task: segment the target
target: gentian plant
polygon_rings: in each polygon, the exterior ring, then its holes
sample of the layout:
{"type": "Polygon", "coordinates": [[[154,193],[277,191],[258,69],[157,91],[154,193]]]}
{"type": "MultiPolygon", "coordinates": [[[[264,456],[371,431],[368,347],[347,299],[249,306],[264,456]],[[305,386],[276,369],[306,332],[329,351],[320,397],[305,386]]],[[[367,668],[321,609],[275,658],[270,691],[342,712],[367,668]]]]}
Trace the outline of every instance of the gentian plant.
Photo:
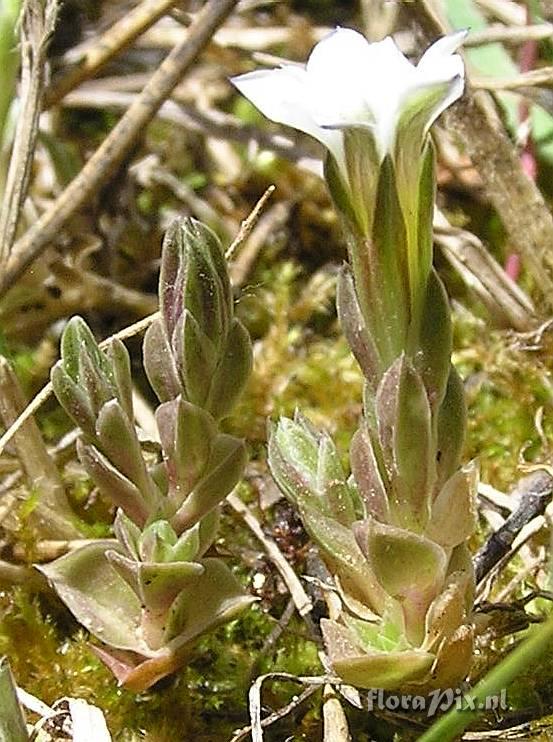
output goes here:
{"type": "Polygon", "coordinates": [[[415,67],[403,55],[390,37],[372,45],[354,30],[339,29],[317,44],[305,65],[287,64],[278,69],[251,72],[233,79],[235,86],[269,118],[312,135],[328,148],[324,173],[347,238],[350,259],[339,277],[337,303],[342,327],[365,377],[363,417],[350,445],[351,476],[347,477],[330,436],[313,429],[305,418],[282,419],[273,427],[269,443],[269,465],[281,490],[298,508],[304,524],[332,574],[339,600],[321,624],[327,655],[333,670],[346,682],[359,687],[431,689],[456,685],[468,674],[473,652],[472,608],[475,582],[467,542],[475,527],[476,464],[459,465],[465,429],[465,409],[462,383],[451,363],[452,333],[449,306],[444,288],[432,265],[432,223],[435,195],[435,161],[429,128],[442,111],[463,94],[464,64],[456,51],[466,33],[448,35],[431,46],[415,67]]]}
{"type": "Polygon", "coordinates": [[[248,333],[234,314],[233,301],[224,254],[219,240],[208,228],[189,218],[173,223],[164,240],[160,281],[160,316],[147,330],[144,340],[144,368],[159,401],[155,416],[160,439],[151,441],[137,429],[134,420],[129,356],[123,343],[114,338],[106,351],[100,349],[86,323],[78,316],[69,322],[62,337],[61,359],[51,372],[55,395],[81,432],[76,449],[82,464],[100,491],[117,506],[113,539],[95,541],[40,568],[77,619],[103,643],[94,649],[123,685],[141,691],[184,664],[194,642],[201,634],[234,616],[252,601],[223,560],[207,553],[216,538],[220,503],[240,479],[246,460],[245,442],[220,431],[220,423],[232,410],[248,378],[253,357],[248,333]]]}

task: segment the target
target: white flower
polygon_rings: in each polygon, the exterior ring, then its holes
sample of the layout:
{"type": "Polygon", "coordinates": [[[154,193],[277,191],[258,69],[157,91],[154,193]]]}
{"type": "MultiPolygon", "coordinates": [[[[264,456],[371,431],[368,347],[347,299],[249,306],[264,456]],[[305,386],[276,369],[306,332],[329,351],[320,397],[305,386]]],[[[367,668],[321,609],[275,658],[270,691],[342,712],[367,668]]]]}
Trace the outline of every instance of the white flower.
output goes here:
{"type": "Polygon", "coordinates": [[[429,48],[415,67],[400,51],[391,37],[372,44],[354,30],[338,28],[315,46],[305,66],[291,63],[276,69],[256,71],[231,79],[235,86],[269,119],[293,127],[310,135],[322,142],[334,156],[343,174],[347,177],[343,130],[352,127],[370,128],[380,160],[395,150],[398,131],[402,124],[416,128],[421,147],[431,125],[444,109],[461,96],[464,88],[464,66],[461,57],[454,53],[466,36],[465,30],[443,37],[429,48]]]}

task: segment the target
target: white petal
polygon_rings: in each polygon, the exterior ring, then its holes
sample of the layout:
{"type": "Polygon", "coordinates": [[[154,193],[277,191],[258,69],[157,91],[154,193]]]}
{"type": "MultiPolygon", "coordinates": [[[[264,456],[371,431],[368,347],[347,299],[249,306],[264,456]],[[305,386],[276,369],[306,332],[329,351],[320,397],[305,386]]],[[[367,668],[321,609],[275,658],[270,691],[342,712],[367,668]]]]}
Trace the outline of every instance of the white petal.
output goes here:
{"type": "Polygon", "coordinates": [[[438,66],[443,62],[444,58],[450,57],[462,44],[465,40],[468,34],[468,30],[462,30],[445,36],[439,39],[426,50],[419,62],[417,69],[420,70],[430,66],[438,66]]]}
{"type": "Polygon", "coordinates": [[[370,123],[372,116],[367,106],[359,80],[370,65],[371,56],[369,42],[359,33],[350,29],[338,28],[319,42],[314,48],[308,60],[306,68],[310,98],[310,106],[317,124],[328,127],[370,123]]]}
{"type": "Polygon", "coordinates": [[[285,124],[310,135],[318,140],[329,149],[337,160],[341,168],[345,169],[345,159],[343,151],[343,137],[341,132],[325,129],[318,125],[314,119],[309,106],[310,97],[307,88],[305,68],[295,65],[287,65],[279,69],[256,71],[232,78],[231,81],[240,92],[247,98],[268,118],[277,123],[285,124]]]}

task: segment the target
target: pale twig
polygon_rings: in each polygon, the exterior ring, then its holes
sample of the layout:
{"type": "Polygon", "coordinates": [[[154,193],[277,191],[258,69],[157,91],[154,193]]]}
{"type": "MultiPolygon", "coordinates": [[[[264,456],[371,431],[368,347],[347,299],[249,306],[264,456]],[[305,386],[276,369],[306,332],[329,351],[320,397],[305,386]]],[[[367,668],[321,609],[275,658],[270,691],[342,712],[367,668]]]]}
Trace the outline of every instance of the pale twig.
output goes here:
{"type": "MultiPolygon", "coordinates": [[[[182,127],[189,131],[201,133],[207,136],[256,145],[258,148],[269,149],[277,154],[293,161],[309,157],[309,151],[287,136],[271,133],[258,127],[246,124],[236,117],[218,110],[202,108],[201,111],[194,106],[180,102],[176,93],[175,100],[168,100],[162,105],[157,114],[159,118],[182,127]]],[[[134,82],[117,78],[111,78],[100,83],[90,82],[67,95],[62,102],[63,106],[69,108],[85,108],[96,107],[102,109],[125,110],[135,103],[139,94],[123,87],[134,87],[134,82]]]]}
{"type": "Polygon", "coordinates": [[[237,235],[225,253],[225,257],[228,261],[232,260],[237,249],[247,240],[258,221],[260,216],[264,209],[269,199],[275,191],[275,185],[270,185],[258,201],[246,219],[242,221],[237,235]]]}
{"type": "Polygon", "coordinates": [[[325,685],[323,692],[323,742],[351,742],[351,737],[349,731],[347,720],[342,704],[338,696],[330,685],[325,685]]]}
{"type": "Polygon", "coordinates": [[[510,327],[520,331],[528,331],[536,321],[536,314],[531,301],[518,285],[514,282],[486,249],[477,236],[463,229],[451,226],[442,211],[436,210],[434,216],[434,237],[436,244],[440,246],[445,257],[458,272],[468,287],[483,303],[499,326],[510,327]]]}
{"type": "Polygon", "coordinates": [[[59,3],[58,0],[49,0],[45,3],[34,0],[25,0],[21,22],[21,78],[19,98],[20,110],[17,120],[13,145],[0,214],[0,271],[6,265],[14,242],[23,204],[26,196],[38,131],[38,125],[44,86],[44,80],[47,67],[47,53],[48,43],[55,26],[59,3]]]}
{"type": "Polygon", "coordinates": [[[95,37],[93,43],[88,45],[84,51],[82,57],[75,66],[68,69],[52,82],[45,95],[45,107],[47,108],[57,103],[71,90],[76,87],[84,80],[92,76],[103,66],[118,53],[130,44],[163,15],[175,4],[175,0],[144,0],[134,8],[127,12],[100,37],[95,37]]]}
{"type": "Polygon", "coordinates": [[[526,12],[524,7],[511,0],[476,0],[477,4],[483,9],[488,12],[499,20],[510,25],[517,25],[522,26],[526,24],[526,12]]]}
{"type": "Polygon", "coordinates": [[[110,176],[124,160],[136,142],[140,138],[164,101],[171,93],[208,43],[216,29],[225,21],[235,6],[238,0],[209,0],[199,13],[182,42],[172,50],[154,73],[134,103],[126,112],[80,172],[52,205],[16,243],[6,270],[0,278],[0,294],[5,294],[23,272],[44,250],[55,239],[65,223],[108,181],[110,176]]]}
{"type": "MultiPolygon", "coordinates": [[[[55,465],[49,455],[37,425],[33,419],[28,419],[15,439],[18,457],[25,472],[30,488],[35,488],[39,495],[36,506],[31,515],[32,522],[42,536],[52,538],[74,538],[79,535],[79,531],[72,523],[73,517],[60,476],[55,465]]],[[[0,415],[7,428],[19,417],[26,402],[17,378],[8,361],[0,355],[0,415]]]]}
{"type": "MultiPolygon", "coordinates": [[[[42,388],[19,416],[0,438],[0,456],[4,451],[6,446],[9,442],[25,423],[48,399],[53,391],[52,384],[49,382],[42,388]]],[[[156,312],[123,329],[101,342],[99,347],[106,348],[113,338],[123,340],[138,334],[146,330],[153,321],[159,317],[159,312],[156,312]]]]}
{"type": "Polygon", "coordinates": [[[522,44],[530,40],[545,40],[553,37],[553,24],[549,23],[543,23],[524,26],[508,26],[500,24],[493,24],[484,29],[470,32],[463,44],[464,48],[476,47],[491,43],[499,42],[513,44],[522,44]]]}
{"type": "Polygon", "coordinates": [[[311,611],[313,606],[300,581],[294,571],[281,552],[275,541],[265,534],[258,520],[243,501],[235,493],[230,493],[225,500],[243,519],[247,525],[261,543],[284,581],[292,597],[299,615],[303,617],[311,611]]]}
{"type": "MultiPolygon", "coordinates": [[[[292,701],[292,706],[287,706],[264,719],[261,718],[262,709],[261,696],[262,685],[265,681],[270,679],[279,680],[286,680],[311,687],[305,690],[311,690],[310,695],[320,687],[329,683],[341,685],[342,683],[339,678],[325,676],[309,677],[302,677],[282,672],[275,672],[263,675],[257,678],[250,688],[249,695],[249,702],[252,742],[263,742],[263,727],[273,723],[289,713],[291,708],[295,708],[298,704],[297,698],[292,701]]],[[[304,694],[301,694],[298,698],[303,698],[304,694]]]]}
{"type": "Polygon", "coordinates": [[[237,258],[230,266],[230,273],[233,286],[243,286],[257,258],[260,251],[272,234],[284,226],[290,214],[292,203],[282,201],[273,205],[259,220],[237,258]]]}
{"type": "MultiPolygon", "coordinates": [[[[292,701],[280,709],[264,719],[260,721],[259,726],[262,729],[271,725],[289,714],[319,689],[319,685],[315,685],[307,688],[298,695],[293,697],[292,701]]],[[[229,742],[240,742],[248,738],[253,730],[253,726],[247,726],[237,731],[229,742]]],[[[261,731],[261,741],[263,739],[261,731]]]]}
{"type": "Polygon", "coordinates": [[[541,68],[521,73],[513,77],[505,78],[477,76],[471,76],[472,88],[494,91],[499,91],[514,90],[536,86],[550,86],[553,82],[553,66],[547,66],[541,68]]]}

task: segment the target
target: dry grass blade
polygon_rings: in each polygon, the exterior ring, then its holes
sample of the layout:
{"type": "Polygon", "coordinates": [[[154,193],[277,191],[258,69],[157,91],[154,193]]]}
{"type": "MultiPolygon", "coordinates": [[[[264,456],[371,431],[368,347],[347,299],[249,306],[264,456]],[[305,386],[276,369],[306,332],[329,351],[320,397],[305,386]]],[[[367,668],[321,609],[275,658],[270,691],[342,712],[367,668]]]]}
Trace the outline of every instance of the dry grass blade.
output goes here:
{"type": "Polygon", "coordinates": [[[46,56],[48,43],[55,26],[60,0],[49,0],[45,3],[38,0],[27,0],[24,5],[21,24],[21,59],[20,114],[17,121],[14,141],[0,215],[0,269],[5,266],[14,242],[21,212],[27,191],[35,147],[47,66],[46,56]]]}
{"type": "Polygon", "coordinates": [[[475,89],[481,89],[493,91],[518,90],[533,86],[550,86],[553,82],[553,66],[547,66],[537,69],[522,73],[511,78],[498,78],[478,76],[472,79],[472,84],[475,89]]]}
{"type": "Polygon", "coordinates": [[[152,25],[175,4],[175,0],[143,0],[102,35],[83,54],[83,58],[73,67],[54,80],[46,92],[44,103],[46,108],[56,104],[71,90],[80,84],[84,80],[94,75],[99,69],[152,25]]]}
{"type": "Polygon", "coordinates": [[[549,23],[544,23],[525,26],[517,26],[513,27],[500,24],[495,24],[481,30],[470,32],[464,44],[464,48],[474,47],[496,42],[500,42],[512,44],[523,44],[527,41],[532,40],[541,40],[550,39],[553,35],[553,24],[549,23]]]}
{"type": "Polygon", "coordinates": [[[57,235],[68,219],[72,216],[108,181],[110,176],[122,162],[166,99],[210,41],[215,31],[231,13],[239,0],[209,0],[194,20],[183,41],[173,49],[152,76],[140,95],[126,112],[80,172],[52,205],[14,246],[11,258],[4,273],[0,279],[0,295],[4,295],[31,262],[38,257],[57,235]]]}

